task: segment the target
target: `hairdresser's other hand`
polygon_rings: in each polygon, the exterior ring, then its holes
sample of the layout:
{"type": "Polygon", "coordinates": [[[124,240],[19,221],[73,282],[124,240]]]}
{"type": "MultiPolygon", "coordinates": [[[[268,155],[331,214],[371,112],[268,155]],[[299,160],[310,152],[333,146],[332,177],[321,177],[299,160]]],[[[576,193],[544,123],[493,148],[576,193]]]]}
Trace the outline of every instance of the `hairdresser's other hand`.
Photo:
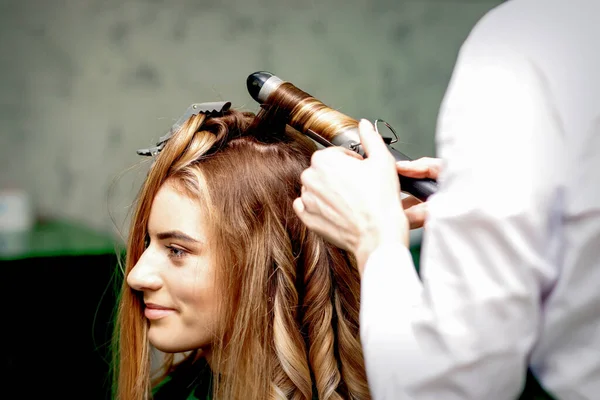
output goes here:
{"type": "MultiPolygon", "coordinates": [[[[438,158],[423,157],[412,161],[400,161],[396,163],[397,172],[402,175],[412,178],[429,178],[437,180],[442,167],[442,160],[438,158]]],[[[420,228],[424,226],[427,215],[427,202],[422,202],[413,196],[409,195],[401,200],[409,223],[410,229],[420,228]]]]}
{"type": "Polygon", "coordinates": [[[310,167],[303,172],[301,179],[303,187],[301,197],[294,201],[294,208],[299,217],[309,228],[337,246],[355,253],[361,274],[369,255],[381,244],[392,243],[396,246],[409,246],[408,222],[402,207],[400,193],[399,182],[394,160],[380,136],[375,131],[372,124],[362,119],[359,126],[360,139],[367,156],[366,160],[350,155],[346,149],[331,147],[315,152],[312,158],[310,167]]]}

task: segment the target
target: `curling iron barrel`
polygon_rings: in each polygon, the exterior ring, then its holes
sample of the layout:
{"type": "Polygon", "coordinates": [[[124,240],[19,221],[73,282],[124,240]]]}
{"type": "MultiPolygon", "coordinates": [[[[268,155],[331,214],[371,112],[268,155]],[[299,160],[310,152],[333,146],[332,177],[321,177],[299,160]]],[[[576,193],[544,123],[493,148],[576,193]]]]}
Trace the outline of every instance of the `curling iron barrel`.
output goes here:
{"type": "MultiPolygon", "coordinates": [[[[318,100],[289,83],[268,72],[260,71],[249,75],[247,79],[247,88],[252,98],[260,104],[275,107],[277,112],[284,112],[287,116],[287,123],[294,128],[310,137],[317,142],[326,147],[331,146],[341,146],[352,150],[365,157],[364,151],[361,146],[358,131],[358,121],[343,114],[327,106],[318,100]]],[[[437,190],[437,184],[435,180],[410,178],[400,175],[401,189],[424,201],[437,190]]],[[[396,161],[412,160],[410,158],[388,144],[388,148],[396,161]]]]}

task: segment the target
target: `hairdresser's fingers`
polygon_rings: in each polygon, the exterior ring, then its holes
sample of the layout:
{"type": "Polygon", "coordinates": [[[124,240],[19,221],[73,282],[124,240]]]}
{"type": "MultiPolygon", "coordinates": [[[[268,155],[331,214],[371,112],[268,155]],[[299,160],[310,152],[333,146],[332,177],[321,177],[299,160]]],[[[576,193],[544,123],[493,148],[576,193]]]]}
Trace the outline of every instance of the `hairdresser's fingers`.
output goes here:
{"type": "Polygon", "coordinates": [[[424,226],[427,216],[427,203],[423,202],[412,206],[404,210],[409,223],[409,229],[415,229],[420,228],[424,226]]]}
{"type": "Polygon", "coordinates": [[[306,225],[309,229],[322,237],[327,241],[339,248],[349,251],[353,251],[351,244],[353,242],[347,238],[347,235],[340,231],[339,227],[337,227],[329,221],[318,215],[312,213],[307,210],[303,201],[301,198],[296,198],[293,203],[293,208],[295,212],[304,225],[306,225]]]}
{"type": "Polygon", "coordinates": [[[314,152],[311,158],[311,167],[312,167],[318,170],[328,170],[334,168],[339,168],[349,162],[357,162],[354,160],[363,160],[363,157],[357,153],[346,148],[335,146],[336,147],[331,147],[314,152]],[[352,157],[349,160],[348,156],[352,157]]]}
{"type": "MultiPolygon", "coordinates": [[[[359,160],[363,160],[363,157],[359,154],[354,151],[351,150],[344,147],[336,146],[337,147],[332,147],[328,148],[333,152],[337,152],[346,155],[350,156],[359,160]]],[[[318,151],[322,151],[324,150],[320,150],[318,151]]],[[[315,153],[312,154],[316,154],[316,151],[315,153]]]]}
{"type": "Polygon", "coordinates": [[[326,153],[314,154],[312,159],[311,166],[302,172],[300,179],[304,190],[311,192],[330,207],[336,207],[336,205],[344,203],[343,197],[339,193],[340,180],[348,164],[357,163],[358,161],[345,155],[340,152],[332,151],[326,153]]]}
{"type": "Polygon", "coordinates": [[[423,157],[416,160],[410,161],[400,161],[396,162],[396,169],[399,174],[412,178],[426,178],[437,179],[441,171],[443,163],[440,158],[423,157]]]}
{"type": "Polygon", "coordinates": [[[298,216],[302,215],[305,211],[305,208],[301,198],[299,197],[294,200],[292,205],[294,210],[298,216]]]}
{"type": "Polygon", "coordinates": [[[367,119],[361,119],[359,126],[359,134],[361,143],[365,151],[365,154],[369,157],[373,157],[382,160],[389,159],[393,159],[382,138],[375,130],[373,125],[367,119]]]}
{"type": "Polygon", "coordinates": [[[302,202],[304,210],[313,214],[322,214],[322,210],[323,208],[322,203],[313,193],[309,191],[303,185],[302,192],[300,198],[302,202]]]}
{"type": "Polygon", "coordinates": [[[415,197],[411,195],[407,195],[407,196],[402,198],[402,205],[405,210],[411,207],[420,203],[421,203],[421,200],[420,200],[415,197]]]}
{"type": "MultiPolygon", "coordinates": [[[[348,223],[347,218],[341,215],[335,204],[332,206],[326,197],[324,198],[308,190],[307,191],[303,185],[303,188],[300,199],[302,200],[303,208],[305,211],[325,221],[334,226],[341,226],[345,225],[344,229],[348,228],[348,223]]],[[[339,206],[338,202],[337,206],[339,206]]]]}

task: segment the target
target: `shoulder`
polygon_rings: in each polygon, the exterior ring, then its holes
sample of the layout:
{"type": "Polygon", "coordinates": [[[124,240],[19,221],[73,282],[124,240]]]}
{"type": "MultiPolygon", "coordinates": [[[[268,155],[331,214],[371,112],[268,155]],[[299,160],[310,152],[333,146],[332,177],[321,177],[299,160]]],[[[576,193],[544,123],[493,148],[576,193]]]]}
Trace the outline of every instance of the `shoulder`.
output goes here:
{"type": "Polygon", "coordinates": [[[545,75],[549,49],[548,43],[555,43],[552,39],[558,29],[549,22],[553,19],[542,10],[543,5],[534,0],[510,0],[488,11],[474,26],[460,48],[446,97],[455,100],[457,96],[461,99],[466,96],[470,101],[475,98],[473,94],[488,96],[506,92],[506,96],[511,97],[513,88],[524,88],[538,84],[542,74],[545,75]],[[504,85],[508,81],[513,85],[504,85]]]}
{"type": "Polygon", "coordinates": [[[537,29],[530,19],[535,18],[530,11],[529,2],[516,0],[512,0],[495,7],[486,13],[472,28],[460,49],[459,58],[476,57],[494,58],[501,59],[507,53],[521,52],[526,51],[527,46],[525,42],[532,39],[532,33],[537,29]]]}
{"type": "Polygon", "coordinates": [[[580,41],[578,35],[585,32],[583,40],[589,36],[597,36],[600,32],[600,28],[595,19],[589,16],[597,15],[600,11],[600,2],[592,0],[509,0],[489,10],[474,26],[463,44],[461,51],[475,50],[477,52],[491,55],[501,53],[503,49],[524,54],[533,59],[545,59],[552,56],[556,51],[562,51],[564,47],[572,47],[574,41],[580,41]]]}

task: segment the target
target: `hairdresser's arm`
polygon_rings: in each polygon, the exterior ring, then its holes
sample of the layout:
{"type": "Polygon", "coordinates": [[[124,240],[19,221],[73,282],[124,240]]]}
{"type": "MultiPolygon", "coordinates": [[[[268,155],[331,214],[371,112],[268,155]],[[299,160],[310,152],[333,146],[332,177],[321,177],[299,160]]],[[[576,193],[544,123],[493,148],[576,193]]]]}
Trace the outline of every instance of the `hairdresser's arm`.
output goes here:
{"type": "Polygon", "coordinates": [[[521,390],[531,349],[540,328],[541,298],[556,277],[556,269],[548,260],[545,247],[549,240],[552,222],[549,217],[557,203],[557,171],[551,151],[561,139],[561,132],[549,99],[551,95],[537,69],[524,57],[499,43],[474,36],[463,48],[441,111],[438,127],[438,151],[445,163],[440,178],[440,189],[428,202],[428,216],[421,259],[423,286],[407,266],[412,263],[407,248],[384,244],[371,253],[365,266],[362,279],[361,334],[370,385],[374,399],[442,399],[446,400],[515,399],[521,390]]]}

